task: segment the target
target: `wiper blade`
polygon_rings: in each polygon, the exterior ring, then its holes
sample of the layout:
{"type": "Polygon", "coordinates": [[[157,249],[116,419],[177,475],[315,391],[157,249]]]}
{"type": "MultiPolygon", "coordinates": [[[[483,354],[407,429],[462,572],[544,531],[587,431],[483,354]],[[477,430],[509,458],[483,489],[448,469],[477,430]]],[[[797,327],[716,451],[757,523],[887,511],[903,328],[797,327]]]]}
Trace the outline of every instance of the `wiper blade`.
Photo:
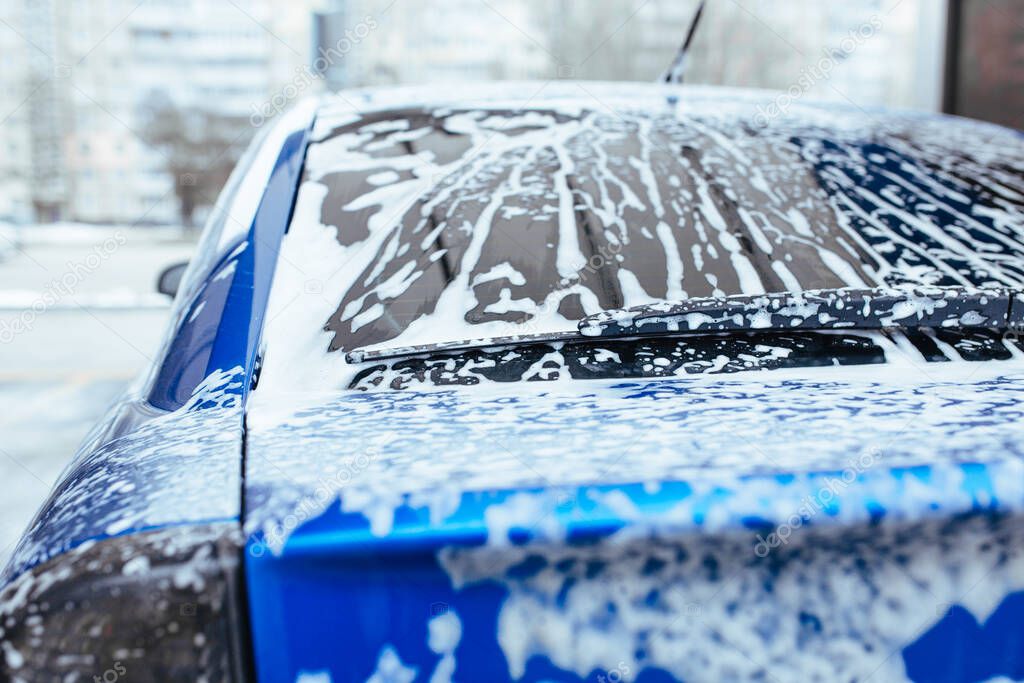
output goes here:
{"type": "Polygon", "coordinates": [[[731,296],[716,298],[695,298],[677,302],[659,303],[597,313],[581,320],[578,326],[581,335],[589,337],[645,336],[653,334],[679,334],[730,331],[821,329],[956,328],[1004,328],[1021,325],[1024,320],[1024,293],[1004,288],[915,287],[904,289],[888,288],[813,290],[791,293],[731,296]]]}
{"type": "Polygon", "coordinates": [[[417,355],[516,345],[578,340],[582,338],[577,331],[541,333],[498,337],[494,337],[398,347],[365,348],[355,349],[345,354],[346,363],[352,364],[417,355]]]}
{"type": "Polygon", "coordinates": [[[1024,292],[1003,288],[917,287],[910,289],[887,288],[814,290],[773,294],[699,298],[676,302],[657,303],[626,309],[603,311],[579,321],[577,331],[556,332],[452,341],[413,346],[352,349],[345,357],[348,363],[353,364],[412,356],[541,343],[582,341],[595,338],[638,338],[660,335],[680,335],[738,331],[829,330],[871,330],[893,328],[1018,328],[1024,326],[1024,292]]]}

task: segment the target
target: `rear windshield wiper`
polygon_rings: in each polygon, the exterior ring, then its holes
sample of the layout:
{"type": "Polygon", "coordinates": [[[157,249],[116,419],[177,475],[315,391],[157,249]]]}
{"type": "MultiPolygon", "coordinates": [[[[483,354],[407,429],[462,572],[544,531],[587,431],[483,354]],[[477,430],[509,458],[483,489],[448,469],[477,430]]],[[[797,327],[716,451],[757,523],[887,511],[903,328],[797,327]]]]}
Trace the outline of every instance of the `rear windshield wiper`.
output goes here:
{"type": "Polygon", "coordinates": [[[916,287],[907,289],[889,288],[813,290],[791,293],[729,296],[717,298],[695,298],[677,302],[659,303],[597,313],[581,320],[578,327],[581,334],[590,337],[645,336],[653,334],[684,334],[747,330],[780,331],[796,329],[836,330],[861,330],[927,328],[1006,328],[1019,325],[1024,317],[1024,300],[1014,306],[1014,298],[1024,296],[1018,291],[1002,288],[916,287]]]}
{"type": "Polygon", "coordinates": [[[345,354],[346,362],[355,364],[377,360],[443,352],[461,351],[472,349],[525,345],[537,343],[568,341],[579,341],[582,337],[578,331],[541,333],[443,342],[412,346],[369,348],[359,348],[345,354]]]}
{"type": "Polygon", "coordinates": [[[634,338],[664,335],[677,336],[737,331],[862,330],[931,328],[957,329],[972,328],[1008,329],[1024,327],[1024,292],[1005,288],[919,287],[910,288],[837,289],[736,296],[694,298],[681,301],[656,303],[625,309],[604,311],[581,319],[576,332],[561,332],[445,342],[416,346],[357,349],[346,354],[347,363],[356,363],[424,354],[537,343],[575,341],[596,338],[634,338]]]}

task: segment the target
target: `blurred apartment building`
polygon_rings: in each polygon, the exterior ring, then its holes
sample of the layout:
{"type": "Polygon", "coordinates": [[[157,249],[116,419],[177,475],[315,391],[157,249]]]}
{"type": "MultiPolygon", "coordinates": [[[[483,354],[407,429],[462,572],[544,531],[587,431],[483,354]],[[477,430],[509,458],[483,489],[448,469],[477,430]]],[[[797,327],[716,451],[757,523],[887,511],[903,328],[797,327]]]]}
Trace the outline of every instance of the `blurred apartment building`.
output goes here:
{"type": "Polygon", "coordinates": [[[265,100],[309,60],[310,10],[282,12],[273,0],[108,0],[99,3],[70,0],[8,0],[0,14],[0,93],[4,102],[0,115],[0,218],[21,222],[63,220],[128,223],[175,223],[178,219],[178,204],[163,156],[144,142],[140,116],[147,101],[164,96],[181,109],[196,106],[247,120],[255,103],[265,100]]]}
{"type": "Polygon", "coordinates": [[[808,99],[852,103],[861,107],[890,106],[937,110],[940,104],[946,10],[944,0],[845,0],[841,2],[821,2],[817,0],[745,0],[741,3],[714,3],[714,16],[702,29],[694,49],[693,76],[696,81],[708,83],[729,83],[796,93],[808,99]],[[723,53],[729,54],[728,60],[716,57],[723,53]]]}
{"type": "MultiPolygon", "coordinates": [[[[652,81],[669,65],[684,35],[698,0],[309,0],[103,0],[7,0],[0,16],[0,62],[0,219],[172,223],[178,221],[178,204],[165,159],[143,141],[141,109],[164,96],[182,108],[195,107],[241,119],[274,114],[289,103],[279,101],[289,85],[293,94],[371,85],[566,78],[652,81]]],[[[689,82],[778,89],[809,98],[851,102],[861,107],[891,105],[936,110],[940,107],[947,0],[744,0],[710,3],[692,52],[689,82]],[[827,78],[813,71],[824,59],[830,64],[827,78]],[[851,43],[858,30],[871,34],[851,43]]]]}
{"type": "Polygon", "coordinates": [[[319,56],[341,49],[343,58],[331,60],[319,70],[331,91],[349,87],[406,83],[443,83],[540,78],[548,72],[549,56],[546,52],[543,18],[535,9],[545,3],[532,0],[382,0],[325,0],[321,10],[316,13],[314,34],[319,56]]]}
{"type": "MultiPolygon", "coordinates": [[[[575,78],[606,80],[654,80],[666,69],[682,41],[698,0],[609,0],[598,4],[590,0],[348,0],[327,0],[318,16],[315,40],[326,50],[369,17],[377,26],[370,37],[351,45],[347,59],[330,64],[323,74],[333,88],[408,82],[440,82],[473,80],[575,78]]],[[[945,13],[945,0],[743,0],[743,2],[710,2],[693,48],[689,81],[697,83],[724,84],[785,90],[796,84],[805,69],[828,55],[836,63],[827,78],[812,84],[809,97],[833,100],[853,99],[862,106],[891,105],[935,109],[939,106],[945,13]],[[848,37],[864,27],[871,33],[849,50],[848,37]]]]}

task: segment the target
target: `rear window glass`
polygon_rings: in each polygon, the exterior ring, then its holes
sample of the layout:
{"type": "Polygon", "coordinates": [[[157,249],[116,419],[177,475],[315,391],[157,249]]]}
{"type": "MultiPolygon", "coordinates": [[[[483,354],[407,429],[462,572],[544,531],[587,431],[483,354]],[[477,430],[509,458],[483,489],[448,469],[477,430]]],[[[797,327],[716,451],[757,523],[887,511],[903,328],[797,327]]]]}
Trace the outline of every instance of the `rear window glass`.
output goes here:
{"type": "MultiPolygon", "coordinates": [[[[585,315],[608,309],[690,297],[854,285],[870,279],[850,243],[838,240],[837,222],[814,168],[801,159],[798,145],[777,147],[750,135],[727,147],[720,136],[736,136],[720,122],[698,123],[671,115],[604,114],[585,110],[573,115],[552,111],[456,111],[389,113],[384,121],[365,120],[334,130],[324,144],[334,143],[338,157],[358,157],[363,168],[324,173],[318,179],[326,188],[320,220],[338,227],[337,240],[345,246],[372,240],[368,226],[384,217],[389,234],[375,245],[327,324],[334,336],[330,348],[349,350],[395,341],[412,325],[457,339],[569,330],[585,315]],[[412,202],[388,202],[412,190],[416,195],[412,202]]],[[[416,334],[416,344],[437,340],[416,334]]]]}
{"type": "Polygon", "coordinates": [[[279,266],[270,313],[270,352],[298,363],[314,363],[313,351],[344,362],[345,352],[575,330],[580,318],[604,310],[693,297],[901,284],[1021,286],[1024,281],[1024,139],[1008,130],[975,122],[906,113],[863,112],[854,108],[795,104],[784,117],[758,115],[769,100],[766,95],[713,89],[587,84],[585,88],[558,84],[538,95],[537,87],[504,86],[468,97],[451,96],[457,104],[408,105],[437,93],[404,90],[346,95],[346,101],[320,114],[279,266]],[[353,97],[366,106],[353,114],[353,97]]]}

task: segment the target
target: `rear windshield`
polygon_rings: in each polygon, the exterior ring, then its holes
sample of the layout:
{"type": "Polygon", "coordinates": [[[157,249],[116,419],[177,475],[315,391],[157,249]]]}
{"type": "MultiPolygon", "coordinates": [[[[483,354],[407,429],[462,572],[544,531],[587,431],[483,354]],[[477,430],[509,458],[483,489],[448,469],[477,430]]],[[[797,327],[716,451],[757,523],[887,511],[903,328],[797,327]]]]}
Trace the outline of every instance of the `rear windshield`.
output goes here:
{"type": "Polygon", "coordinates": [[[1022,280],[1021,210],[1024,187],[1020,157],[998,150],[991,132],[1001,133],[1021,152],[1021,140],[995,127],[893,115],[882,125],[863,114],[835,109],[772,122],[758,121],[756,106],[717,108],[713,99],[638,108],[575,107],[410,109],[363,115],[325,127],[310,150],[302,193],[315,193],[315,220],[334,233],[338,268],[347,271],[335,308],[319,323],[330,335],[329,350],[342,351],[574,330],[579,319],[597,311],[690,297],[913,283],[950,285],[1019,284],[1022,280]]]}
{"type": "Polygon", "coordinates": [[[502,381],[675,376],[817,366],[886,364],[897,350],[911,352],[915,363],[1009,358],[1020,346],[977,332],[917,331],[898,336],[848,332],[740,333],[635,341],[573,338],[579,319],[602,310],[696,297],[883,285],[1024,286],[1024,136],[1007,129],[961,119],[794,103],[783,117],[766,118],[772,95],[706,88],[561,83],[477,86],[464,93],[405,88],[349,93],[318,114],[291,222],[278,258],[264,336],[266,352],[260,376],[261,392],[400,388],[502,381]],[[561,342],[546,338],[495,346],[498,337],[562,334],[561,342]],[[430,347],[467,341],[459,353],[430,347]],[[357,349],[384,353],[347,355],[357,349]]]}

